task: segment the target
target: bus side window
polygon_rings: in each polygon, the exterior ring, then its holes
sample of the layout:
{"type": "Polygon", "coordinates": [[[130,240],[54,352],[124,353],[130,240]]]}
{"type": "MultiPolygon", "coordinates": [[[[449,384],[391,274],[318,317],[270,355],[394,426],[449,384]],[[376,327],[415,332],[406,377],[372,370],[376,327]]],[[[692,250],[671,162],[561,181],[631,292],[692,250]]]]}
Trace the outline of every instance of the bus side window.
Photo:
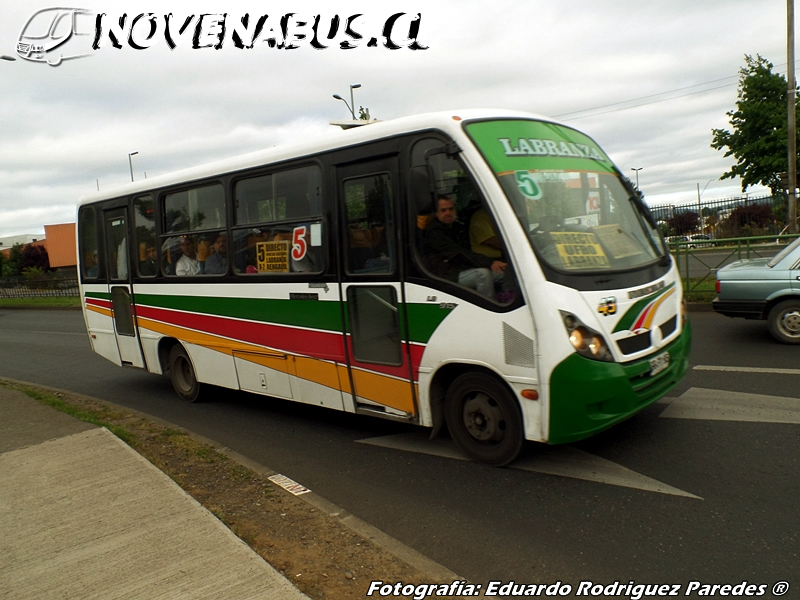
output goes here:
{"type": "Polygon", "coordinates": [[[133,263],[137,265],[138,274],[143,277],[154,277],[158,274],[159,264],[156,246],[153,196],[148,194],[133,200],[134,211],[136,246],[136,252],[133,263]]]}
{"type": "Polygon", "coordinates": [[[459,159],[438,151],[444,143],[436,139],[423,139],[414,146],[412,153],[411,191],[414,197],[410,204],[415,208],[415,227],[418,256],[424,269],[435,277],[449,281],[501,304],[510,304],[518,293],[517,279],[511,266],[506,248],[490,210],[459,159]]]}
{"type": "Polygon", "coordinates": [[[322,238],[321,171],[317,165],[307,165],[236,181],[234,189],[236,212],[236,226],[232,234],[232,248],[234,269],[235,273],[245,275],[308,272],[321,273],[324,269],[324,258],[322,238]]]}
{"type": "Polygon", "coordinates": [[[80,228],[80,244],[82,276],[88,280],[94,280],[102,276],[101,267],[99,245],[99,241],[96,210],[94,206],[81,207],[79,220],[80,228]]]}

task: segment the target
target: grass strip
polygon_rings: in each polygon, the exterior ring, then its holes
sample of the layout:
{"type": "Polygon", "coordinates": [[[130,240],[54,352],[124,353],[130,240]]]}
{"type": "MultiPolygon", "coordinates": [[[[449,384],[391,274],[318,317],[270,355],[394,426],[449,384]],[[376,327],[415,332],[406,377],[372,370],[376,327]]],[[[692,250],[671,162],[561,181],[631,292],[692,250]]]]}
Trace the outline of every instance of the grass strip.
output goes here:
{"type": "Polygon", "coordinates": [[[80,308],[81,302],[79,297],[41,297],[37,298],[0,298],[0,308],[80,308]]]}

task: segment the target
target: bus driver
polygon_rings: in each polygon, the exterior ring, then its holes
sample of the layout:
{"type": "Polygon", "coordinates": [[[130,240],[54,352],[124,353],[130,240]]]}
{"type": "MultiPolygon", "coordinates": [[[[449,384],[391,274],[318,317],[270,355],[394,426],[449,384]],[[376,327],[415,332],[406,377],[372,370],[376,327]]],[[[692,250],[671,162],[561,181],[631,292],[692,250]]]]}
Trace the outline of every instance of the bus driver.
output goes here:
{"type": "Polygon", "coordinates": [[[488,298],[494,298],[494,276],[504,272],[507,263],[473,252],[470,248],[469,234],[463,223],[457,219],[457,212],[454,201],[448,196],[440,195],[437,200],[435,219],[425,232],[424,249],[427,266],[436,275],[477,291],[488,298]]]}

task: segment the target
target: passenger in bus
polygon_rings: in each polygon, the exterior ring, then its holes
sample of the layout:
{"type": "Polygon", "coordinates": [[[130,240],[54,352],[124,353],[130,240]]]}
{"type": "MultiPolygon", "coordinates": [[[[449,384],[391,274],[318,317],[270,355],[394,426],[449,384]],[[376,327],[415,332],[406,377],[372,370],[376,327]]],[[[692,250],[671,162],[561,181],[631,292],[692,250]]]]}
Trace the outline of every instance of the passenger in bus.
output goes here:
{"type": "Polygon", "coordinates": [[[181,239],[180,248],[182,255],[177,262],[176,267],[175,274],[179,276],[190,276],[200,274],[200,265],[196,257],[194,241],[191,237],[187,236],[181,239]]]}
{"type": "Polygon", "coordinates": [[[472,216],[470,220],[469,229],[470,244],[472,251],[495,259],[502,259],[504,249],[502,243],[496,233],[490,217],[484,208],[479,208],[472,216]]]}
{"type": "Polygon", "coordinates": [[[201,274],[205,274],[205,268],[207,259],[211,253],[210,244],[201,236],[196,248],[196,259],[199,264],[201,274]]]}
{"type": "Polygon", "coordinates": [[[205,260],[205,274],[225,274],[228,270],[227,243],[227,237],[223,234],[218,234],[214,240],[213,247],[214,252],[205,260]]]}
{"type": "Polygon", "coordinates": [[[454,201],[448,196],[442,195],[437,199],[435,217],[424,234],[424,253],[428,268],[437,276],[456,282],[460,285],[473,289],[490,298],[494,298],[494,275],[503,273],[507,263],[473,252],[470,247],[469,235],[465,226],[457,217],[457,212],[454,201]]]}
{"type": "Polygon", "coordinates": [[[155,276],[158,272],[158,264],[156,247],[152,242],[148,242],[145,247],[145,259],[140,263],[139,270],[141,276],[155,276]]]}
{"type": "Polygon", "coordinates": [[[86,256],[84,263],[86,267],[86,277],[90,278],[94,278],[98,277],[99,267],[97,252],[95,250],[90,252],[86,252],[85,256],[86,256]]]}

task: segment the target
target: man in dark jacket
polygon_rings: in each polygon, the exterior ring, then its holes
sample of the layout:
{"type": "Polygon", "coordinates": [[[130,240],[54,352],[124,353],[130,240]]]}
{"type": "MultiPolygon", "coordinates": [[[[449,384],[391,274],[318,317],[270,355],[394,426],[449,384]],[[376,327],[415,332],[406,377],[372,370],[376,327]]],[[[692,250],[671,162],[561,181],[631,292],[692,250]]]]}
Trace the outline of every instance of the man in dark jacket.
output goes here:
{"type": "Polygon", "coordinates": [[[506,269],[506,263],[474,252],[470,249],[469,233],[465,225],[458,220],[454,201],[446,196],[440,196],[437,201],[436,218],[426,230],[424,240],[424,251],[427,266],[435,275],[473,289],[490,298],[494,298],[494,275],[499,275],[506,269]]]}

